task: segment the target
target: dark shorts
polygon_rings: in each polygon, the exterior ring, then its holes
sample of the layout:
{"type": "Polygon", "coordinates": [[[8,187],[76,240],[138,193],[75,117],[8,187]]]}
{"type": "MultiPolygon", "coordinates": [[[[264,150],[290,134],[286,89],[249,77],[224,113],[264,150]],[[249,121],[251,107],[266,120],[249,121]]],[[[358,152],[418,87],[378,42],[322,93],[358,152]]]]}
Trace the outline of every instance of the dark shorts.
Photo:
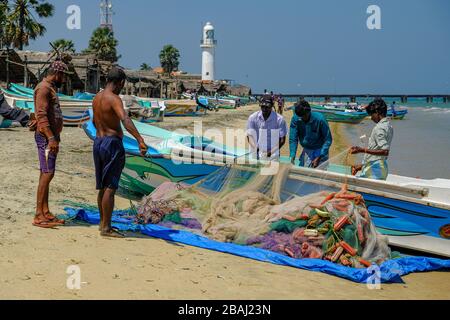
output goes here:
{"type": "Polygon", "coordinates": [[[109,137],[96,138],[94,142],[93,152],[96,175],[96,186],[97,190],[108,189],[118,190],[120,178],[125,165],[125,152],[121,138],[114,136],[109,137]]]}
{"type": "Polygon", "coordinates": [[[56,166],[57,155],[54,154],[50,152],[47,158],[46,157],[46,150],[48,146],[48,142],[45,136],[37,132],[35,134],[35,139],[38,151],[38,156],[40,164],[40,171],[43,173],[51,173],[53,174],[55,172],[56,166]]]}

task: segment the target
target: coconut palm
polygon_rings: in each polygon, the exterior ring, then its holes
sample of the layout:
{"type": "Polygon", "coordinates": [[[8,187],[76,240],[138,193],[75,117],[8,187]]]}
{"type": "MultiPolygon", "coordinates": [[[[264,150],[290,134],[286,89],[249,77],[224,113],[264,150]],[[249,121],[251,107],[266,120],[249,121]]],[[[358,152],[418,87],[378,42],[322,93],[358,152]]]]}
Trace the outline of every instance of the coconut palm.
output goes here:
{"type": "Polygon", "coordinates": [[[53,47],[57,49],[61,52],[71,53],[75,53],[76,52],[74,43],[72,42],[74,41],[63,39],[59,39],[52,42],[53,47]]]}
{"type": "Polygon", "coordinates": [[[28,45],[30,40],[33,40],[40,36],[43,36],[46,31],[46,27],[35,19],[36,13],[39,18],[47,18],[53,16],[54,10],[54,6],[45,0],[13,0],[9,6],[9,10],[5,25],[5,34],[6,42],[19,50],[23,50],[24,45],[28,45]]]}
{"type": "Polygon", "coordinates": [[[142,63],[140,67],[140,70],[145,71],[147,71],[152,70],[151,66],[146,63],[142,63]]]}
{"type": "Polygon", "coordinates": [[[4,43],[5,43],[4,33],[6,25],[6,21],[8,12],[7,0],[0,0],[0,48],[2,48],[4,43]]]}
{"type": "Polygon", "coordinates": [[[113,31],[107,28],[102,27],[95,29],[89,42],[89,48],[83,51],[86,53],[92,53],[96,54],[99,59],[115,62],[121,57],[117,55],[117,49],[118,41],[115,39],[113,31]]]}
{"type": "Polygon", "coordinates": [[[164,72],[170,75],[172,72],[178,70],[180,54],[178,49],[171,45],[166,45],[161,51],[159,56],[160,60],[161,66],[164,70],[164,72]]]}

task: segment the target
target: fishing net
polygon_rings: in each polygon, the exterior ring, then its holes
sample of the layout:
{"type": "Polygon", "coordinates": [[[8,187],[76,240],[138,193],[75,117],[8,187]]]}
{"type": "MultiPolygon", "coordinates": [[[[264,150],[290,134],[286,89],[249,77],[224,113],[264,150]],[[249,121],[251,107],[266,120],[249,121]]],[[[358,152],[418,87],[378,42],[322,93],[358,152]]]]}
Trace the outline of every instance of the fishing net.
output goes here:
{"type": "Polygon", "coordinates": [[[347,266],[360,268],[381,263],[390,258],[390,251],[386,238],[378,234],[361,195],[348,191],[344,180],[339,186],[322,177],[332,162],[328,161],[317,170],[301,169],[290,165],[271,162],[268,167],[263,165],[224,166],[198,183],[191,186],[180,183],[166,182],[142,200],[137,209],[136,219],[139,224],[153,223],[176,229],[185,229],[218,241],[258,247],[287,255],[293,258],[307,258],[324,259],[347,266]]]}

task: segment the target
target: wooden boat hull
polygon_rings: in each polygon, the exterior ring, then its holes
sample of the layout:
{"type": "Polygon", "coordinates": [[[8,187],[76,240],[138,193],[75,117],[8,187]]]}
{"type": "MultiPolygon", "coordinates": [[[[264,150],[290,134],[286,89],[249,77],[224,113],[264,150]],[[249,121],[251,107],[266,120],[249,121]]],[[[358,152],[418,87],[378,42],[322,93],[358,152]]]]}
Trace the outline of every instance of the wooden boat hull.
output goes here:
{"type": "Polygon", "coordinates": [[[165,116],[193,116],[197,115],[198,110],[198,106],[196,102],[192,100],[165,100],[164,103],[166,107],[165,112],[165,116]]]}

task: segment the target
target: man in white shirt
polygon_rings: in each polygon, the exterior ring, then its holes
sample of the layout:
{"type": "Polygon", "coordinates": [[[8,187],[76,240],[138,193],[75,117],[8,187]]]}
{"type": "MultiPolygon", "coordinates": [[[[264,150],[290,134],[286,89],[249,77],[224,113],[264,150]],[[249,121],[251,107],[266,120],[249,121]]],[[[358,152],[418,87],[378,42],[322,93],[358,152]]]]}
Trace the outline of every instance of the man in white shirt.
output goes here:
{"type": "Polygon", "coordinates": [[[273,111],[274,101],[272,97],[268,95],[262,97],[260,103],[261,111],[256,112],[249,117],[247,127],[247,137],[252,150],[257,159],[275,161],[279,160],[281,148],[286,144],[287,126],[286,122],[282,116],[273,111]]]}

